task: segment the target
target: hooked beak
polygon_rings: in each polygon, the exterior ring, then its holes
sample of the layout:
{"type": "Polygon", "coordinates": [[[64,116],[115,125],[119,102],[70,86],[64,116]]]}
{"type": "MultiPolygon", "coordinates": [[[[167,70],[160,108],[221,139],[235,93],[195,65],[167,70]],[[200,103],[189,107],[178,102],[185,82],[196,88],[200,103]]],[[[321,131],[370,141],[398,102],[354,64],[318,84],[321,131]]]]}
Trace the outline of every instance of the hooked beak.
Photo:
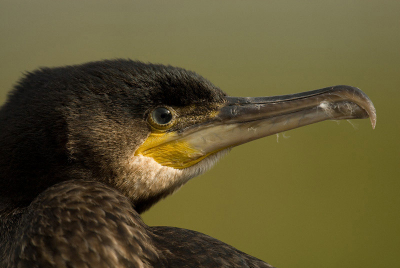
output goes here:
{"type": "MultiPolygon", "coordinates": [[[[307,125],[327,120],[356,119],[370,118],[373,129],[376,126],[376,110],[367,95],[357,88],[348,86],[335,86],[301,93],[270,97],[246,97],[242,98],[236,97],[226,97],[226,102],[219,110],[216,116],[204,123],[185,129],[163,141],[157,148],[164,146],[172,148],[177,148],[179,157],[174,156],[174,160],[168,159],[163,155],[160,164],[180,169],[191,166],[210,155],[225,149],[257,139],[307,125]]],[[[146,155],[145,151],[141,154],[146,155]]]]}
{"type": "Polygon", "coordinates": [[[263,137],[326,120],[359,119],[370,117],[372,128],[375,128],[376,122],[376,111],[371,101],[366,94],[357,88],[348,86],[337,86],[300,93],[288,95],[269,97],[240,98],[236,97],[226,97],[227,103],[220,111],[216,118],[214,123],[209,127],[200,128],[192,134],[185,137],[186,141],[205,153],[209,153],[221,149],[242,144],[263,137]]]}

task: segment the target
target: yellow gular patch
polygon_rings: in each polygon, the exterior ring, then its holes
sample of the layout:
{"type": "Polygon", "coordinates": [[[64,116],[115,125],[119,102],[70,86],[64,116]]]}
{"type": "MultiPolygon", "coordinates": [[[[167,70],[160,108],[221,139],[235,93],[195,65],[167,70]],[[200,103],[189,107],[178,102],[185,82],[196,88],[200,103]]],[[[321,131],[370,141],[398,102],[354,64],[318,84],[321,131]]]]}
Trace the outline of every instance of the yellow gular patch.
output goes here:
{"type": "Polygon", "coordinates": [[[135,155],[141,155],[152,158],[161,165],[171,167],[178,169],[183,169],[191,166],[197,163],[203,159],[208,156],[201,153],[201,151],[191,147],[189,143],[181,139],[174,139],[177,135],[174,133],[152,133],[140,147],[136,150],[135,155]]]}

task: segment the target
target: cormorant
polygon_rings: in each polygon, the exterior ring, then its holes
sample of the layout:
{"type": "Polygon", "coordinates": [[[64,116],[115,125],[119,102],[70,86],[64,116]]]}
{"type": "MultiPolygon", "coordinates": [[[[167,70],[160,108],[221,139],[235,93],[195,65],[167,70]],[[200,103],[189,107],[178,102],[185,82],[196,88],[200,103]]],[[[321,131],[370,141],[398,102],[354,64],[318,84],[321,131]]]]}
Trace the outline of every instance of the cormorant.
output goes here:
{"type": "Polygon", "coordinates": [[[127,60],[110,60],[57,68],[44,68],[28,74],[17,85],[0,111],[0,267],[273,267],[266,263],[206,235],[193,231],[170,227],[148,227],[141,221],[140,214],[159,200],[174,192],[190,179],[206,171],[232,147],[252,140],[298,127],[330,119],[370,118],[374,128],[376,120],[375,108],[367,96],[357,88],[346,86],[337,86],[301,93],[283,96],[247,98],[230,97],[198,74],[179,68],[127,60]]]}

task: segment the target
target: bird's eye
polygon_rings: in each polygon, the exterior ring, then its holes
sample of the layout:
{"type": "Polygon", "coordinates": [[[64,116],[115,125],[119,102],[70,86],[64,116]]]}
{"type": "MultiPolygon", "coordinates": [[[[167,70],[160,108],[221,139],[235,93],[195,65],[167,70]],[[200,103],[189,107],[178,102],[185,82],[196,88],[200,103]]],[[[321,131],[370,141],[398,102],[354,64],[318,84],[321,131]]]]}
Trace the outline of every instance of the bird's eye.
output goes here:
{"type": "Polygon", "coordinates": [[[162,128],[169,127],[174,118],[174,114],[171,109],[169,109],[165,107],[158,107],[151,112],[150,117],[150,123],[152,123],[152,125],[158,128],[162,128]]]}
{"type": "Polygon", "coordinates": [[[152,117],[154,121],[158,124],[163,125],[167,124],[171,121],[173,116],[172,115],[171,111],[163,107],[157,107],[152,113],[152,117]]]}

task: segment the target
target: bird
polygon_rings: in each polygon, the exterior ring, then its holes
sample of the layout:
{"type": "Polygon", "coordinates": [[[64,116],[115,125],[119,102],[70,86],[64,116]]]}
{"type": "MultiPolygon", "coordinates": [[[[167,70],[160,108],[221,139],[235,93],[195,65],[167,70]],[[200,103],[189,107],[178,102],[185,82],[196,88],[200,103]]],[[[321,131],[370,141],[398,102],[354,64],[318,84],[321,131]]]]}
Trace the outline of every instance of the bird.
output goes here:
{"type": "Polygon", "coordinates": [[[168,65],[146,63],[127,59],[114,59],[60,67],[42,68],[28,73],[17,83],[0,110],[0,267],[236,267],[273,267],[268,264],[209,236],[195,231],[172,227],[154,227],[145,225],[140,215],[160,200],[175,192],[191,179],[207,171],[235,146],[284,131],[327,120],[356,119],[369,118],[374,129],[376,122],[376,110],[367,95],[357,88],[343,85],[287,95],[268,97],[232,97],[195,72],[168,65]]]}

